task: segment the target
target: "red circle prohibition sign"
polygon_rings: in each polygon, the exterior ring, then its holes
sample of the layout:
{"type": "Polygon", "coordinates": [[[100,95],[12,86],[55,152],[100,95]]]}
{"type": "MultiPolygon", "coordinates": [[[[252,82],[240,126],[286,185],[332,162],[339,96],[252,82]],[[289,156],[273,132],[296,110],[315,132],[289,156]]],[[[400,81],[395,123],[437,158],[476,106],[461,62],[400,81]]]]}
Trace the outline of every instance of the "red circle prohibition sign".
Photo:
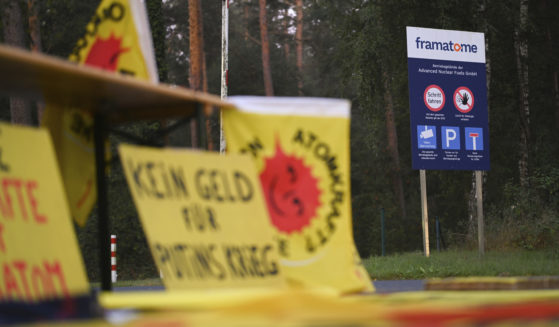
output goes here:
{"type": "Polygon", "coordinates": [[[457,88],[453,95],[453,99],[456,109],[462,113],[466,113],[470,112],[473,108],[474,104],[474,97],[473,92],[468,88],[463,86],[458,88],[457,88]]]}
{"type": "Polygon", "coordinates": [[[437,86],[439,85],[432,84],[432,85],[427,86],[424,92],[424,102],[427,107],[430,111],[437,112],[444,108],[445,102],[445,95],[441,87],[437,86]],[[442,97],[441,101],[442,100],[438,106],[428,102],[428,98],[430,93],[429,91],[434,92],[439,92],[442,97]]]}

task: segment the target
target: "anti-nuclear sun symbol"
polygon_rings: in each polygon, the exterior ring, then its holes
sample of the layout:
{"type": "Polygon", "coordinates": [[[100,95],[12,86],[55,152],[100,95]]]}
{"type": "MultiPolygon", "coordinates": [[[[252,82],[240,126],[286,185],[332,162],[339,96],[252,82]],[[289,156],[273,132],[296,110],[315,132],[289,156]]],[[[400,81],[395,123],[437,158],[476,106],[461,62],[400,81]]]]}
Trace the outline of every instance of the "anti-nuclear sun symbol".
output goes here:
{"type": "Polygon", "coordinates": [[[319,197],[321,192],[318,186],[318,179],[312,175],[311,168],[304,163],[302,159],[284,153],[279,142],[280,141],[276,141],[276,154],[272,157],[266,158],[264,169],[260,175],[262,185],[272,222],[278,230],[288,233],[300,231],[316,216],[318,206],[320,205],[319,197]]]}
{"type": "Polygon", "coordinates": [[[85,64],[101,68],[110,71],[116,71],[119,57],[121,54],[130,50],[130,48],[121,49],[122,38],[115,38],[112,33],[108,39],[102,39],[98,37],[95,41],[91,48],[85,61],[85,64]]]}

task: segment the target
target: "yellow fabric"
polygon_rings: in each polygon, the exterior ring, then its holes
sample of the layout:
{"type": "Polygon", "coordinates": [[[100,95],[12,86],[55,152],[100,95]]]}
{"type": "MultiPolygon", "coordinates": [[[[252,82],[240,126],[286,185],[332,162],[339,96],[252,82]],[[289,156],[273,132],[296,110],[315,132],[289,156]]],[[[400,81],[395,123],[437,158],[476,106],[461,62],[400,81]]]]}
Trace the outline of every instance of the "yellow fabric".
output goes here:
{"type": "Polygon", "coordinates": [[[226,110],[222,113],[228,153],[247,153],[253,158],[259,174],[273,224],[275,228],[284,273],[294,285],[332,287],[342,292],[372,291],[373,287],[357,253],[353,242],[350,185],[349,148],[349,102],[342,100],[294,98],[229,97],[240,110],[226,110]]]}
{"type": "Polygon", "coordinates": [[[543,326],[551,326],[559,311],[559,291],[455,292],[408,292],[380,295],[339,297],[334,293],[315,291],[275,291],[263,290],[220,292],[214,293],[190,292],[155,292],[106,293],[100,294],[100,301],[103,306],[113,309],[134,307],[142,309],[146,313],[132,318],[125,326],[308,326],[406,326],[410,325],[433,326],[474,326],[499,324],[521,326],[539,322],[543,326]],[[540,305],[549,308],[540,316],[532,316],[530,311],[540,305]],[[516,315],[516,319],[506,317],[516,315]]]}
{"type": "Polygon", "coordinates": [[[236,287],[283,287],[284,281],[280,267],[276,244],[273,240],[273,232],[252,161],[246,156],[222,156],[216,153],[186,150],[160,149],[126,145],[120,145],[119,151],[126,177],[155,261],[163,276],[163,281],[167,289],[205,288],[210,289],[236,287]]]}
{"type": "Polygon", "coordinates": [[[4,301],[22,301],[29,302],[88,294],[89,286],[74,232],[52,144],[47,131],[43,130],[0,124],[0,303],[4,301]]]}
{"type": "MultiPolygon", "coordinates": [[[[146,80],[155,80],[153,69],[149,69],[153,63],[153,50],[141,45],[142,38],[151,38],[150,34],[140,36],[137,31],[140,27],[146,29],[145,25],[134,14],[134,10],[143,10],[141,6],[135,9],[141,3],[137,2],[131,3],[127,0],[103,0],[99,6],[94,16],[87,26],[85,35],[78,41],[69,59],[77,63],[99,67],[106,70],[118,72],[146,80]]],[[[96,182],[93,125],[94,121],[91,115],[82,111],[78,108],[62,108],[50,105],[47,103],[41,124],[49,129],[54,143],[68,197],[71,213],[74,219],[80,226],[84,226],[91,210],[96,202],[96,182]]]]}
{"type": "Polygon", "coordinates": [[[99,303],[105,308],[110,309],[133,308],[144,310],[183,310],[187,311],[210,310],[220,310],[225,308],[236,307],[245,303],[255,301],[259,301],[284,297],[290,297],[294,299],[301,295],[322,297],[333,299],[337,297],[338,293],[330,289],[298,290],[260,287],[254,288],[230,288],[212,289],[170,290],[163,292],[143,291],[125,292],[104,292],[99,295],[99,303]]]}

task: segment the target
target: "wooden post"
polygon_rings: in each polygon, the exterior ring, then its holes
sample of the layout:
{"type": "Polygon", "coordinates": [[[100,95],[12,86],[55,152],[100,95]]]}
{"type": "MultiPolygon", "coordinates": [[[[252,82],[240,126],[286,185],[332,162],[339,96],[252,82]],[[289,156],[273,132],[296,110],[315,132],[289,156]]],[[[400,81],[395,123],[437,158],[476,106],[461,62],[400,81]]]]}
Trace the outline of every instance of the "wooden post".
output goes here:
{"type": "Polygon", "coordinates": [[[420,180],[421,196],[422,218],[423,241],[424,253],[427,258],[430,255],[429,250],[429,241],[428,218],[427,196],[426,187],[426,174],[425,170],[420,170],[420,180]]]}
{"type": "Polygon", "coordinates": [[[478,240],[479,256],[483,256],[485,251],[485,247],[484,224],[483,207],[482,178],[482,171],[475,171],[476,181],[477,219],[478,225],[478,240]]]}

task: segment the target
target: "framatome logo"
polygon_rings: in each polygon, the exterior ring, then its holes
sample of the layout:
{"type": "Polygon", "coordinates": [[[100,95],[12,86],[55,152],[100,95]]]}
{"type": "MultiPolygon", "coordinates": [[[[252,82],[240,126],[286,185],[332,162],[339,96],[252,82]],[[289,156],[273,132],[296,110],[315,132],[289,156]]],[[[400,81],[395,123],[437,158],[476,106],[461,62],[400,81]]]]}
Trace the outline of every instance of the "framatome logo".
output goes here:
{"type": "Polygon", "coordinates": [[[439,51],[459,52],[466,53],[477,53],[478,49],[477,45],[473,44],[453,42],[452,41],[444,42],[436,41],[422,40],[420,36],[418,36],[415,41],[417,49],[421,49],[439,51]]]}

